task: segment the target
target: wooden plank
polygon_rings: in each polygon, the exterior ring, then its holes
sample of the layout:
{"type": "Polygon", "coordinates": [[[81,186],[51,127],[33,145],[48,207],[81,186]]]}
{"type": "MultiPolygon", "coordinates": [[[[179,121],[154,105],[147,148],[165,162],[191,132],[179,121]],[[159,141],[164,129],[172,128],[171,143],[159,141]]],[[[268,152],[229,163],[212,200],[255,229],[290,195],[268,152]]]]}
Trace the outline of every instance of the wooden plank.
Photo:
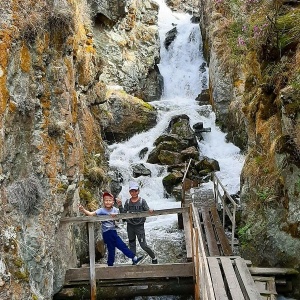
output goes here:
{"type": "Polygon", "coordinates": [[[187,255],[187,260],[190,261],[192,260],[192,248],[191,231],[191,225],[190,221],[189,214],[188,212],[184,212],[183,214],[182,212],[184,230],[185,235],[185,239],[187,255]]]}
{"type": "Polygon", "coordinates": [[[277,295],[275,280],[275,277],[268,277],[256,276],[252,276],[253,279],[260,293],[260,294],[269,295],[277,295]]]}
{"type": "MultiPolygon", "coordinates": [[[[127,213],[123,213],[116,215],[118,216],[112,217],[116,220],[129,219],[135,218],[146,217],[162,215],[171,214],[182,213],[186,211],[190,211],[188,207],[183,207],[181,208],[174,208],[170,209],[156,210],[151,213],[149,212],[127,213]]],[[[101,216],[87,216],[69,217],[61,218],[60,222],[67,223],[74,223],[95,222],[99,222],[104,221],[111,220],[112,216],[103,215],[101,216]]]]}
{"type": "Polygon", "coordinates": [[[219,264],[218,259],[213,257],[207,257],[207,259],[211,276],[216,300],[224,300],[229,299],[227,295],[223,279],[219,264]]]}
{"type": "MultiPolygon", "coordinates": [[[[106,265],[96,265],[95,272],[96,280],[125,279],[159,278],[186,277],[193,277],[193,263],[179,263],[175,264],[141,265],[117,265],[109,267],[106,265]]],[[[73,268],[66,271],[65,282],[67,285],[71,282],[82,281],[88,281],[89,277],[90,267],[83,267],[81,268],[73,268]]]]}
{"type": "Polygon", "coordinates": [[[246,264],[242,258],[238,258],[234,261],[237,268],[237,272],[243,284],[242,290],[244,287],[244,293],[247,293],[249,300],[261,300],[261,298],[260,294],[257,289],[253,279],[250,273],[246,264]]]}
{"type": "Polygon", "coordinates": [[[89,274],[91,293],[91,300],[96,300],[96,286],[95,267],[95,248],[94,229],[94,223],[88,223],[88,229],[89,243],[89,247],[90,267],[90,276],[89,274]]]}
{"type": "Polygon", "coordinates": [[[216,207],[211,207],[211,213],[213,218],[216,231],[222,250],[223,254],[226,256],[231,256],[233,253],[227,237],[226,235],[223,227],[220,220],[216,207]]]}
{"type": "MultiPolygon", "coordinates": [[[[252,261],[250,260],[245,260],[244,258],[244,261],[249,268],[252,264],[252,261]]],[[[240,256],[236,256],[232,255],[233,256],[226,257],[232,260],[237,259],[235,258],[240,258],[240,256]]],[[[224,256],[215,256],[216,258],[220,258],[224,256]]]]}
{"type": "Polygon", "coordinates": [[[250,267],[249,270],[252,275],[296,275],[300,273],[296,270],[292,268],[268,268],[254,267],[250,267]]]}
{"type": "Polygon", "coordinates": [[[239,300],[244,299],[244,296],[235,272],[234,268],[232,264],[233,261],[230,258],[226,257],[220,257],[220,259],[223,269],[225,277],[232,299],[233,300],[239,300]]]}
{"type": "Polygon", "coordinates": [[[202,207],[201,209],[201,213],[204,225],[204,231],[207,243],[209,254],[209,256],[218,256],[221,254],[220,253],[216,239],[216,238],[213,226],[211,221],[210,214],[210,209],[208,208],[202,207]]]}

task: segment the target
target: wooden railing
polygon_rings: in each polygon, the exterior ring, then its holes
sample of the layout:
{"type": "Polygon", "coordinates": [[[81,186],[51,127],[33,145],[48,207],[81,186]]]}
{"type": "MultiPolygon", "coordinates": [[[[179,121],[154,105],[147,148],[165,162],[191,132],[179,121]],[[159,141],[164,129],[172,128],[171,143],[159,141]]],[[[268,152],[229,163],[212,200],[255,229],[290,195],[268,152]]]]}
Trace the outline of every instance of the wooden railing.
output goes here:
{"type": "MultiPolygon", "coordinates": [[[[223,229],[225,226],[225,218],[227,214],[232,224],[231,246],[232,252],[234,247],[234,236],[236,225],[236,213],[238,205],[232,198],[223,185],[215,173],[212,173],[214,200],[216,204],[217,208],[222,204],[223,213],[222,220],[223,229]]],[[[186,206],[185,205],[186,191],[188,189],[187,184],[187,175],[192,159],[190,159],[186,168],[182,181],[182,207],[186,206]]]]}
{"type": "Polygon", "coordinates": [[[182,193],[181,198],[182,208],[185,204],[185,197],[186,185],[185,187],[186,183],[186,179],[187,173],[189,169],[192,159],[190,159],[186,168],[182,181],[182,193]]]}
{"type": "Polygon", "coordinates": [[[202,234],[200,222],[199,215],[197,208],[196,209],[193,203],[190,206],[190,219],[193,226],[191,226],[192,246],[194,267],[195,273],[194,275],[195,279],[195,299],[208,300],[214,300],[215,298],[211,278],[204,247],[202,234]]]}
{"type": "Polygon", "coordinates": [[[222,219],[223,229],[225,226],[225,219],[226,215],[228,216],[232,224],[231,243],[231,248],[233,251],[234,243],[234,236],[236,224],[236,213],[238,205],[237,204],[228,193],[215,173],[213,173],[212,178],[213,183],[214,187],[214,199],[217,206],[217,208],[221,202],[222,204],[223,214],[222,219]]]}
{"type": "Polygon", "coordinates": [[[97,216],[94,217],[90,216],[68,217],[61,219],[61,223],[67,224],[71,224],[88,223],[88,230],[89,248],[90,270],[90,278],[91,296],[91,300],[96,300],[97,297],[96,292],[96,283],[95,260],[95,246],[94,227],[94,223],[104,221],[115,219],[113,220],[121,220],[135,218],[154,216],[172,214],[184,213],[189,211],[188,207],[184,208],[177,208],[160,210],[156,210],[152,212],[126,213],[119,214],[113,217],[109,215],[97,216]]]}

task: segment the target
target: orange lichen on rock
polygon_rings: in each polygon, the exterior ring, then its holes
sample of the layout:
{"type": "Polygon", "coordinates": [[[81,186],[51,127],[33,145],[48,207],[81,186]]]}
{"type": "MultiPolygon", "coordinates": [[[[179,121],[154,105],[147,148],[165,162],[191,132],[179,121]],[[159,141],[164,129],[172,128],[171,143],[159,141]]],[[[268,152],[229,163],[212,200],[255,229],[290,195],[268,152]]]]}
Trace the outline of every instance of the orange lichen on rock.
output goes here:
{"type": "Polygon", "coordinates": [[[17,105],[13,102],[10,102],[9,105],[9,111],[13,113],[15,113],[17,109],[17,105]]]}
{"type": "Polygon", "coordinates": [[[90,153],[95,152],[95,150],[99,149],[99,147],[102,147],[102,139],[101,137],[99,128],[97,127],[92,115],[91,115],[87,109],[82,111],[82,123],[83,127],[81,129],[85,150],[90,153]]]}
{"type": "Polygon", "coordinates": [[[43,97],[41,97],[40,101],[44,116],[49,116],[50,112],[51,105],[50,92],[48,92],[44,94],[43,97]]]}
{"type": "Polygon", "coordinates": [[[96,51],[93,45],[86,45],[85,50],[86,52],[94,54],[96,53],[96,51]]]}
{"type": "Polygon", "coordinates": [[[58,146],[55,142],[50,139],[49,138],[47,134],[41,134],[42,138],[43,138],[43,142],[41,151],[43,151],[44,155],[43,160],[44,161],[46,174],[48,178],[56,178],[57,173],[60,172],[60,166],[58,160],[59,160],[58,151],[58,146]]]}
{"type": "Polygon", "coordinates": [[[76,91],[73,92],[72,103],[72,109],[71,107],[72,111],[71,113],[72,115],[72,122],[74,125],[77,121],[78,117],[78,100],[77,96],[76,91]]]}
{"type": "Polygon", "coordinates": [[[21,48],[20,55],[20,66],[22,71],[28,73],[30,71],[31,65],[31,56],[28,48],[24,42],[21,48]]]}
{"type": "Polygon", "coordinates": [[[2,41],[0,44],[0,116],[2,116],[6,108],[9,97],[9,93],[6,84],[7,77],[8,55],[9,52],[6,50],[10,48],[11,38],[10,33],[8,30],[4,30],[0,32],[0,40],[2,41]]]}

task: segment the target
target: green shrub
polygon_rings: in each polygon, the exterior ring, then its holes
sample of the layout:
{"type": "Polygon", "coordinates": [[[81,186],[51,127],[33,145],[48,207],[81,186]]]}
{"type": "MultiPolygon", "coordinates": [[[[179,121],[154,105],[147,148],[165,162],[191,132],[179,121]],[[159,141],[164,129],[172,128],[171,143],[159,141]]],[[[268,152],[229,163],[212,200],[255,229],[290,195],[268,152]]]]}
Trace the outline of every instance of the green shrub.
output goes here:
{"type": "Polygon", "coordinates": [[[289,45],[293,43],[299,43],[300,39],[300,9],[294,9],[296,10],[292,10],[286,14],[279,16],[278,17],[276,21],[276,28],[279,32],[279,47],[282,49],[289,45]]]}

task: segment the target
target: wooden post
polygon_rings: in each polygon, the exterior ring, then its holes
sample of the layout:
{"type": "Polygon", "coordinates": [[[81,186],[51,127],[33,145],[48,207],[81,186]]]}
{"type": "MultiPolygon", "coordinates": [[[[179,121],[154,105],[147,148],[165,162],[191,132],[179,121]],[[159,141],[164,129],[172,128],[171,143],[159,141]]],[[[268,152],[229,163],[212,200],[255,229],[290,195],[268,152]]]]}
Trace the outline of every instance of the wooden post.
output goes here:
{"type": "Polygon", "coordinates": [[[236,223],[236,205],[237,207],[236,203],[234,206],[233,213],[232,228],[232,232],[231,247],[233,253],[234,250],[234,238],[236,223]]]}
{"type": "Polygon", "coordinates": [[[90,264],[90,278],[91,296],[91,300],[96,300],[96,286],[95,267],[95,248],[94,229],[94,223],[90,222],[88,224],[89,248],[89,252],[90,264]]]}

